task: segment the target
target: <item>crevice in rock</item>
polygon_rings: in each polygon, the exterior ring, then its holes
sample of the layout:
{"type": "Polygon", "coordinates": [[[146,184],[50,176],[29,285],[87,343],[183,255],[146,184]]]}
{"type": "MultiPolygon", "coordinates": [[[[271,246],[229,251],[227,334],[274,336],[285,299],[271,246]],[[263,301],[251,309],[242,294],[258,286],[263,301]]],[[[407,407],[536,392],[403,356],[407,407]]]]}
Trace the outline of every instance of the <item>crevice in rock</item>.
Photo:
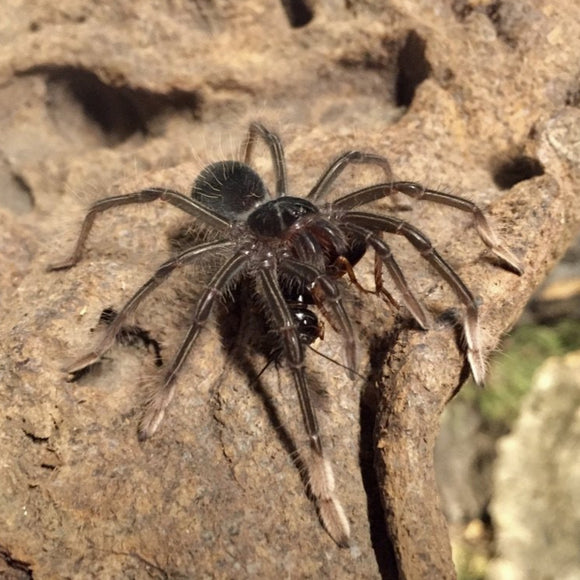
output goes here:
{"type": "Polygon", "coordinates": [[[3,577],[15,580],[33,580],[34,576],[30,564],[21,560],[14,558],[9,550],[0,545],[0,561],[3,561],[4,565],[0,564],[0,576],[3,577]]]}
{"type": "Polygon", "coordinates": [[[509,15],[506,11],[504,4],[501,0],[496,0],[484,7],[486,16],[487,16],[493,25],[499,38],[505,42],[509,47],[516,48],[517,40],[513,33],[510,30],[510,20],[509,15]]]}
{"type": "Polygon", "coordinates": [[[27,213],[33,209],[34,205],[34,198],[32,190],[24,178],[15,172],[8,161],[2,156],[0,156],[0,206],[4,207],[16,214],[22,215],[27,213]]]}
{"type": "Polygon", "coordinates": [[[461,21],[465,20],[474,10],[474,7],[466,0],[454,0],[451,7],[453,12],[458,20],[461,21]]]}
{"type": "Polygon", "coordinates": [[[369,347],[370,361],[370,371],[366,384],[361,393],[360,408],[360,422],[361,430],[359,448],[359,460],[364,488],[367,499],[367,510],[369,521],[369,530],[377,564],[382,578],[392,580],[399,578],[394,551],[387,527],[384,508],[382,504],[379,477],[378,473],[375,468],[375,442],[376,420],[380,398],[379,389],[384,388],[383,379],[383,371],[387,357],[398,337],[398,329],[394,329],[385,335],[376,335],[372,337],[369,347]]]}
{"type": "Polygon", "coordinates": [[[103,145],[111,147],[117,146],[136,134],[148,135],[163,132],[163,117],[174,114],[187,114],[198,120],[201,115],[201,98],[197,93],[175,89],[167,93],[156,93],[140,88],[135,88],[125,85],[113,86],[104,82],[92,71],[74,67],[44,66],[29,70],[24,74],[43,74],[46,79],[46,105],[49,113],[56,125],[69,133],[74,131],[82,142],[83,132],[93,132],[98,132],[103,145]]]}
{"type": "Polygon", "coordinates": [[[575,107],[580,107],[580,82],[576,86],[567,91],[565,101],[565,105],[575,107]]]}
{"type": "Polygon", "coordinates": [[[54,465],[46,463],[41,463],[40,466],[41,468],[46,469],[50,471],[52,471],[56,470],[56,465],[54,465]]]}
{"type": "Polygon", "coordinates": [[[314,10],[311,1],[307,0],[281,0],[285,12],[292,28],[300,28],[309,24],[314,17],[314,10]]]}
{"type": "Polygon", "coordinates": [[[367,513],[371,540],[381,577],[392,579],[396,578],[395,558],[392,545],[389,539],[383,507],[381,503],[378,475],[374,468],[374,441],[375,419],[377,415],[376,405],[369,405],[363,396],[360,407],[360,416],[361,432],[359,448],[359,458],[363,483],[367,500],[367,513]]]}
{"type": "Polygon", "coordinates": [[[25,436],[30,439],[33,443],[39,444],[43,443],[47,443],[49,439],[48,437],[42,437],[34,435],[34,434],[23,429],[25,436]]]}
{"type": "Polygon", "coordinates": [[[492,171],[494,183],[501,189],[509,189],[518,183],[544,174],[544,168],[538,159],[525,155],[517,155],[496,164],[492,171]]]}
{"type": "Polygon", "coordinates": [[[397,63],[397,74],[396,79],[395,94],[397,106],[403,106],[408,107],[412,103],[417,87],[431,74],[432,68],[426,57],[426,41],[415,31],[411,30],[407,35],[404,43],[398,54],[397,63]]]}

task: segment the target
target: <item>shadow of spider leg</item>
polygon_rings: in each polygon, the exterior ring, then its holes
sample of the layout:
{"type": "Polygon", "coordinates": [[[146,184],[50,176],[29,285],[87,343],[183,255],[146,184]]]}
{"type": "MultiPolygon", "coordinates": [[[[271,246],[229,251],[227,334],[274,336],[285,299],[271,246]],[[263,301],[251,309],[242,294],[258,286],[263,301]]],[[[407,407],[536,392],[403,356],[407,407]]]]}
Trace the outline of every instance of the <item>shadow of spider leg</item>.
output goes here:
{"type": "MultiPolygon", "coordinates": [[[[155,366],[159,367],[163,365],[163,359],[161,353],[161,345],[156,339],[152,338],[150,332],[138,326],[134,325],[123,325],[120,329],[116,337],[117,342],[125,346],[138,346],[140,342],[149,352],[150,348],[153,352],[155,366]]],[[[117,317],[118,313],[114,308],[108,307],[102,311],[98,321],[100,325],[110,326],[117,317]]]]}
{"type": "Polygon", "coordinates": [[[143,285],[137,291],[127,302],[108,326],[104,335],[94,349],[70,365],[65,369],[67,373],[74,374],[99,360],[107,350],[111,348],[119,335],[127,318],[150,293],[163,283],[176,268],[184,266],[198,259],[205,254],[231,246],[231,242],[209,242],[184,251],[176,257],[166,262],[159,267],[154,275],[143,285]]]}

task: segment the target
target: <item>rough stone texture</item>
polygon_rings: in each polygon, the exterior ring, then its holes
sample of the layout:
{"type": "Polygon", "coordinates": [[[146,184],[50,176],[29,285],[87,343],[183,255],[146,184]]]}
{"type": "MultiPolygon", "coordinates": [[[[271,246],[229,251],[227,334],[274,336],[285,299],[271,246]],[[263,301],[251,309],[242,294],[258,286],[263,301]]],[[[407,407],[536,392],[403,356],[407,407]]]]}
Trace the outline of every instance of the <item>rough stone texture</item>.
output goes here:
{"type": "Polygon", "coordinates": [[[580,443],[580,352],[574,352],[565,357],[549,359],[536,374],[532,389],[527,397],[513,433],[501,440],[495,472],[495,492],[491,510],[496,527],[499,559],[493,563],[489,578],[500,580],[555,578],[571,580],[580,576],[580,467],[577,455],[580,443]]]}
{"type": "MultiPolygon", "coordinates": [[[[310,375],[331,394],[322,424],[353,533],[353,548],[341,551],[321,529],[291,455],[304,444],[295,398],[285,374],[271,367],[256,381],[264,359],[250,355],[248,364],[224,352],[217,330],[205,332],[180,380],[177,397],[159,434],[142,445],[134,437],[152,356],[130,348],[116,348],[101,368],[74,385],[65,382],[61,367],[90,347],[92,329],[103,307],[120,305],[168,253],[167,234],[180,221],[173,210],[158,206],[113,212],[94,229],[84,261],[68,272],[47,273],[44,268],[69,250],[87,202],[151,184],[185,190],[205,162],[233,154],[251,119],[259,118],[281,133],[286,144],[292,193],[309,188],[332,157],[352,147],[388,154],[397,177],[450,188],[483,205],[510,246],[522,258],[527,272],[519,278],[490,260],[465,216],[419,203],[403,216],[427,232],[480,299],[486,348],[492,349],[578,228],[580,7],[567,2],[328,2],[322,3],[234,1],[99,4],[81,0],[30,4],[13,0],[2,4],[0,23],[0,122],[1,246],[0,457],[0,561],[14,577],[277,577],[452,577],[446,526],[439,511],[431,462],[440,411],[467,374],[456,331],[438,317],[457,302],[446,287],[404,243],[392,242],[411,281],[437,319],[427,334],[408,329],[404,315],[395,323],[382,302],[344,290],[360,331],[363,381],[350,382],[338,366],[310,354],[310,375]],[[308,19],[308,5],[314,17],[300,28],[290,25],[308,19]]],[[[147,302],[135,319],[171,352],[184,329],[198,285],[184,277],[147,302]]],[[[380,179],[380,173],[354,168],[346,174],[338,192],[380,179]]],[[[321,350],[339,358],[340,340],[329,329],[321,350]]],[[[361,282],[370,285],[372,262],[359,266],[361,282]]],[[[263,152],[256,164],[268,179],[268,158],[263,152]]]]}

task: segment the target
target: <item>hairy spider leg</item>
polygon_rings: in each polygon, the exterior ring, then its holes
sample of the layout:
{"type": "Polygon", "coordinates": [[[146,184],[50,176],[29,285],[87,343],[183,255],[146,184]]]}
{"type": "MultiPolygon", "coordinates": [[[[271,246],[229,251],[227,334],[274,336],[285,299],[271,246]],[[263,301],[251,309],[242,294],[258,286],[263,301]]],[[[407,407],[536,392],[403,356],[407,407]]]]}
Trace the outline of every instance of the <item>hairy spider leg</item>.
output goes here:
{"type": "Polygon", "coordinates": [[[201,331],[205,326],[217,297],[222,296],[226,288],[242,276],[247,267],[250,260],[250,250],[244,249],[239,251],[222,265],[211,279],[197,303],[192,322],[181,345],[169,366],[162,385],[151,397],[139,426],[138,437],[141,441],[153,435],[159,426],[164,416],[167,407],[170,403],[175,393],[175,380],[179,372],[201,331]]]}
{"type": "Polygon", "coordinates": [[[332,205],[341,209],[350,210],[394,194],[400,193],[417,200],[424,200],[455,208],[473,215],[477,232],[484,243],[498,258],[517,274],[523,274],[523,267],[520,261],[513,253],[501,240],[492,228],[482,211],[476,204],[463,198],[439,191],[427,188],[418,183],[412,182],[395,182],[375,185],[358,190],[335,201],[332,205]]]}
{"type": "Polygon", "coordinates": [[[235,246],[233,242],[225,242],[210,242],[198,245],[183,252],[174,258],[162,264],[151,278],[137,290],[133,296],[129,299],[108,327],[103,337],[94,350],[85,355],[66,368],[67,374],[75,373],[96,362],[102,357],[104,353],[112,347],[118,334],[127,318],[149,294],[164,282],[176,268],[190,264],[206,253],[235,246]]]}
{"type": "Polygon", "coordinates": [[[244,163],[249,164],[257,136],[264,140],[270,151],[271,156],[274,169],[276,184],[276,197],[280,197],[288,194],[288,182],[284,150],[280,139],[278,135],[270,131],[260,123],[256,122],[252,122],[249,128],[248,135],[242,147],[242,156],[244,163]]]}
{"type": "Polygon", "coordinates": [[[311,458],[309,462],[309,486],[317,504],[321,521],[332,538],[341,546],[347,546],[350,538],[350,526],[343,509],[335,494],[335,483],[331,464],[325,457],[315,410],[311,400],[305,373],[304,352],[295,323],[280,286],[274,266],[264,266],[259,271],[259,276],[273,321],[283,339],[282,345],[286,361],[292,373],[296,387],[304,424],[310,444],[311,458]]]}
{"type": "Polygon", "coordinates": [[[339,289],[331,277],[312,266],[295,260],[285,259],[280,266],[281,270],[293,276],[306,281],[311,287],[311,292],[322,312],[326,312],[326,304],[333,315],[329,320],[338,323],[338,331],[344,339],[345,361],[349,373],[349,377],[354,380],[358,365],[357,356],[357,347],[353,328],[349,317],[345,311],[339,289]]]}
{"type": "Polygon", "coordinates": [[[419,230],[403,220],[388,216],[380,216],[368,213],[351,211],[346,213],[342,218],[345,224],[353,224],[365,229],[370,233],[380,231],[404,236],[408,240],[424,259],[430,263],[447,283],[466,308],[466,315],[464,321],[464,333],[467,345],[467,355],[474,378],[477,384],[482,385],[485,372],[485,367],[479,335],[478,308],[475,299],[470,291],[460,278],[435,249],[429,239],[419,230]]]}
{"type": "MultiPolygon", "coordinates": [[[[364,239],[367,245],[371,246],[384,265],[387,269],[395,285],[401,294],[404,304],[418,324],[424,329],[428,329],[428,316],[420,302],[413,293],[402,271],[394,257],[389,246],[376,232],[348,223],[348,228],[354,233],[364,239]]],[[[375,280],[377,284],[377,294],[382,286],[381,279],[377,276],[375,267],[375,280]]]]}
{"type": "Polygon", "coordinates": [[[316,201],[327,195],[335,181],[349,164],[361,164],[376,165],[382,168],[388,181],[392,180],[392,170],[389,162],[386,157],[375,154],[363,152],[356,150],[351,150],[343,154],[334,161],[326,170],[311,190],[307,196],[308,199],[316,201]]]}
{"type": "Polygon", "coordinates": [[[222,232],[228,231],[231,227],[231,222],[198,202],[176,191],[164,188],[152,187],[140,191],[122,195],[109,197],[96,202],[91,206],[84,219],[76,245],[70,257],[62,262],[49,266],[48,271],[67,269],[78,263],[81,257],[86,240],[91,230],[97,215],[112,208],[132,204],[148,203],[158,200],[165,201],[187,213],[199,219],[206,225],[222,232]]]}

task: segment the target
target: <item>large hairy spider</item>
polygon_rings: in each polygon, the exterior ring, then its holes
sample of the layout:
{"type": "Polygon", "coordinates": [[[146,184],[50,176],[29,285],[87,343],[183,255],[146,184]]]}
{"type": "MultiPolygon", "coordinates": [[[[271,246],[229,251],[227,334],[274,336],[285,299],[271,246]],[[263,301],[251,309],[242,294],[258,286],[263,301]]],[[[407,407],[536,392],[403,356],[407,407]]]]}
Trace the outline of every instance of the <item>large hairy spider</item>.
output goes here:
{"type": "Polygon", "coordinates": [[[170,189],[154,187],[97,201],[88,211],[73,253],[67,260],[50,267],[54,271],[77,265],[96,216],[114,207],[163,200],[189,214],[214,235],[214,239],[198,241],[161,265],[147,282],[139,288],[110,323],[103,337],[95,349],[72,364],[66,371],[75,373],[98,361],[114,343],[128,317],[148,294],[164,282],[175,269],[190,265],[204,257],[217,257],[218,265],[197,304],[191,324],[160,385],[149,402],[139,425],[138,434],[141,441],[152,436],[159,426],[174,395],[176,377],[210,315],[215,302],[240,279],[250,280],[264,303],[270,329],[279,339],[282,359],[291,372],[298,395],[304,425],[310,444],[308,461],[309,485],[316,502],[323,525],[338,545],[348,545],[350,532],[348,521],[335,494],[332,468],[326,457],[305,372],[305,347],[318,335],[318,320],[311,309],[314,305],[343,338],[345,362],[352,375],[357,365],[355,331],[341,295],[341,278],[347,274],[357,289],[364,290],[357,281],[353,269],[369,247],[375,254],[375,293],[392,302],[390,295],[383,286],[382,267],[386,269],[404,304],[421,328],[426,328],[428,319],[423,307],[410,288],[383,235],[392,234],[403,236],[435,270],[454,292],[464,308],[463,325],[468,360],[476,382],[482,383],[485,365],[480,346],[477,304],[471,292],[421,231],[397,217],[362,211],[356,209],[397,193],[451,207],[472,214],[477,231],[485,244],[508,268],[520,274],[522,270],[519,261],[494,233],[480,209],[467,199],[423,187],[418,183],[392,181],[390,164],[384,156],[350,150],[332,162],[305,198],[289,196],[284,151],[279,137],[259,123],[251,123],[243,149],[243,161],[221,161],[207,166],[194,181],[190,197],[170,189]],[[385,181],[352,192],[331,203],[324,201],[337,178],[349,164],[368,164],[377,166],[385,172],[385,181]],[[263,140],[269,149],[274,167],[275,189],[272,194],[260,177],[249,165],[253,147],[257,139],[263,140]]]}

